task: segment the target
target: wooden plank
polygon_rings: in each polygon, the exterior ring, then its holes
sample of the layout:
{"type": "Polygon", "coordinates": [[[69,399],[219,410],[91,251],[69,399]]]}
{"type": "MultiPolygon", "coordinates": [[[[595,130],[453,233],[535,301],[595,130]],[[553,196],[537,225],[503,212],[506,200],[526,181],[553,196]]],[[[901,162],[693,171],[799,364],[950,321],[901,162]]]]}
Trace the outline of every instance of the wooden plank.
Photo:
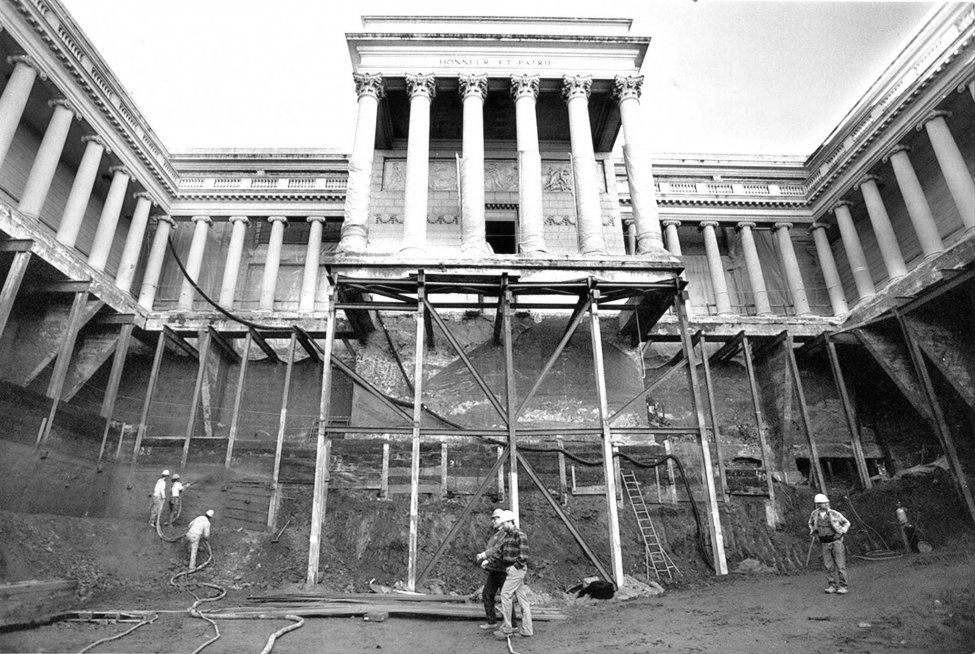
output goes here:
{"type": "Polygon", "coordinates": [[[78,603],[78,581],[71,580],[36,581],[32,580],[0,585],[0,627],[5,628],[40,623],[49,620],[56,615],[76,607],[78,603]]]}
{"type": "Polygon", "coordinates": [[[248,331],[245,338],[240,364],[237,386],[235,390],[235,396],[230,428],[228,438],[227,450],[225,460],[225,468],[229,469],[231,467],[232,457],[239,430],[239,425],[240,411],[243,398],[243,392],[249,360],[250,350],[253,337],[252,331],[248,331]]]}
{"type": "Polygon", "coordinates": [[[415,315],[416,328],[415,347],[413,414],[411,465],[412,472],[411,481],[408,545],[407,590],[414,591],[416,586],[418,543],[418,509],[419,485],[420,449],[420,432],[422,421],[422,379],[425,348],[425,292],[423,270],[418,270],[417,295],[418,302],[415,315]]]}
{"type": "Polygon", "coordinates": [[[130,325],[123,325],[120,329],[112,366],[103,399],[101,414],[106,419],[102,441],[98,457],[99,464],[103,457],[108,435],[113,418],[118,389],[121,379],[129,344],[134,326],[130,325]]]}
{"type": "MultiPolygon", "coordinates": [[[[67,326],[47,390],[47,395],[52,401],[51,408],[43,429],[39,435],[37,445],[40,445],[47,441],[51,432],[68,368],[77,338],[78,334],[83,323],[88,294],[86,290],[75,293],[69,315],[67,326]]],[[[95,303],[100,307],[102,303],[95,303]]]]}
{"type": "Polygon", "coordinates": [[[193,393],[189,409],[189,415],[181,459],[181,468],[186,469],[190,445],[193,434],[202,388],[205,378],[211,336],[209,330],[201,329],[199,333],[200,350],[198,356],[198,370],[193,393]]]}
{"type": "Polygon", "coordinates": [[[31,256],[30,250],[16,253],[7,274],[0,292],[0,337],[2,337],[12,309],[26,272],[31,256]]]}
{"type": "Polygon", "coordinates": [[[743,352],[747,376],[756,424],[757,433],[759,438],[762,457],[762,465],[766,472],[767,489],[769,500],[774,504],[775,499],[772,478],[772,469],[771,464],[772,458],[765,433],[759,392],[755,374],[750,342],[748,336],[743,336],[742,341],[743,352]]]}
{"type": "Polygon", "coordinates": [[[813,432],[800,373],[794,353],[794,343],[790,333],[785,332],[785,350],[789,367],[791,371],[800,410],[801,418],[809,449],[811,467],[814,473],[819,490],[823,493],[827,492],[826,480],[823,473],[813,432]]]}
{"type": "Polygon", "coordinates": [[[297,333],[292,331],[290,339],[285,377],[281,405],[273,471],[272,475],[273,497],[267,516],[267,525],[269,529],[274,529],[276,524],[277,511],[280,505],[280,489],[278,484],[280,473],[283,445],[287,422],[288,405],[293,368],[297,343],[297,333]]]}
{"type": "Polygon", "coordinates": [[[703,332],[699,332],[701,351],[701,357],[712,428],[713,439],[717,461],[721,491],[724,501],[728,501],[728,494],[725,467],[720,445],[721,441],[714,385],[711,374],[709,358],[706,351],[706,338],[703,332]]]}
{"type": "Polygon", "coordinates": [[[872,483],[866,463],[856,416],[852,402],[850,398],[838,356],[836,345],[831,335],[826,332],[825,336],[826,350],[834,381],[839,395],[851,441],[855,463],[862,486],[867,489],[872,488],[872,483]]]}
{"type": "Polygon", "coordinates": [[[389,464],[390,444],[388,441],[383,443],[382,454],[382,464],[380,484],[380,497],[383,499],[387,499],[389,494],[389,476],[390,468],[389,464]]]}

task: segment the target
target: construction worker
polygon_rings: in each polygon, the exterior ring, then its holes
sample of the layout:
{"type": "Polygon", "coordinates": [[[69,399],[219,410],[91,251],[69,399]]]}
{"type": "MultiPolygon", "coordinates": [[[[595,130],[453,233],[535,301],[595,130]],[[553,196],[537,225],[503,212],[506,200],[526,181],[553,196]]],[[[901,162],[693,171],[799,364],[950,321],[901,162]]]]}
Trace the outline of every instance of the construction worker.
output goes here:
{"type": "Polygon", "coordinates": [[[505,512],[499,508],[494,510],[491,517],[491,525],[494,530],[484,550],[476,555],[476,560],[487,573],[482,592],[482,599],[487,622],[479,626],[481,629],[495,631],[499,618],[495,607],[496,595],[503,585],[505,580],[505,571],[500,552],[506,533],[501,527],[499,519],[505,512]]]}
{"type": "Polygon", "coordinates": [[[190,556],[189,569],[192,570],[196,568],[196,561],[200,540],[208,540],[210,535],[211,520],[214,518],[214,512],[211,508],[203,515],[196,518],[190,522],[188,530],[185,536],[190,549],[190,556]]]}
{"type": "Polygon", "coordinates": [[[172,475],[172,482],[170,487],[169,504],[169,510],[167,526],[172,527],[174,523],[179,517],[181,513],[181,492],[191,484],[183,484],[180,480],[180,476],[177,472],[172,475]]]}
{"type": "Polygon", "coordinates": [[[161,520],[162,511],[166,501],[166,484],[170,474],[168,469],[163,471],[160,477],[156,482],[152,494],[152,501],[149,521],[149,525],[154,528],[158,527],[158,524],[161,520]]]}
{"type": "Polygon", "coordinates": [[[513,599],[517,598],[522,617],[522,624],[517,633],[524,637],[533,637],[533,626],[530,602],[528,596],[528,589],[524,582],[527,571],[527,565],[529,550],[527,535],[515,525],[515,514],[505,509],[497,519],[506,534],[500,550],[502,562],[505,567],[505,580],[501,590],[502,617],[503,623],[500,629],[494,632],[494,637],[504,640],[516,633],[511,618],[513,607],[513,599]]]}
{"type": "Polygon", "coordinates": [[[809,533],[811,538],[818,537],[821,547],[824,566],[826,570],[828,582],[825,593],[848,594],[848,586],[845,561],[845,549],[843,541],[843,537],[850,527],[850,523],[840,512],[830,509],[828,496],[821,493],[813,497],[816,507],[810,515],[808,522],[809,533]]]}

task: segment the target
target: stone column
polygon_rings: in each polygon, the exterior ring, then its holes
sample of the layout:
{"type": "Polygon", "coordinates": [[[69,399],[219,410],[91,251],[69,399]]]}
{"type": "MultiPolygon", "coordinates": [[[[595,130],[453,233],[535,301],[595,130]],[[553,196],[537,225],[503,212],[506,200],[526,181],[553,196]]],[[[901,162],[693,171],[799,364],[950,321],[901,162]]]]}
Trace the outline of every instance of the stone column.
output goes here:
{"type": "Polygon", "coordinates": [[[58,99],[47,102],[54,111],[37,152],[24,189],[18,208],[22,213],[35,218],[39,217],[55,174],[72,121],[76,114],[74,109],[67,100],[58,99]]]}
{"type": "Polygon", "coordinates": [[[945,180],[967,232],[975,231],[975,184],[957,144],[948,127],[946,120],[950,113],[943,111],[936,111],[925,118],[923,125],[927,132],[945,180]]]}
{"type": "Polygon", "coordinates": [[[132,195],[137,200],[121,256],[115,282],[116,286],[125,293],[131,289],[137,267],[150,211],[153,204],[152,198],[146,192],[139,192],[132,195]]]}
{"type": "Polygon", "coordinates": [[[358,99],[358,112],[353,150],[350,159],[341,239],[338,248],[339,252],[348,253],[364,253],[367,248],[367,226],[372,176],[378,107],[379,102],[385,94],[382,76],[378,74],[353,74],[358,99]]]}
{"type": "Polygon", "coordinates": [[[266,253],[259,303],[259,309],[263,311],[273,311],[274,299],[280,262],[284,230],[287,225],[287,218],[283,216],[270,216],[267,220],[271,225],[271,233],[266,253]]]}
{"type": "MultiPolygon", "coordinates": [[[[195,216],[191,219],[195,224],[190,249],[185,262],[186,273],[190,279],[198,283],[200,273],[202,265],[209,228],[212,224],[210,216],[195,216]]],[[[183,311],[191,311],[196,292],[189,280],[184,278],[178,301],[178,308],[183,311]]]]}
{"type": "Polygon", "coordinates": [[[249,221],[247,217],[238,215],[228,218],[231,225],[231,237],[226,258],[218,303],[221,307],[228,308],[233,307],[241,260],[245,241],[246,231],[249,221]]]}
{"type": "Polygon", "coordinates": [[[485,201],[483,104],[487,94],[487,75],[461,75],[459,77],[459,88],[463,101],[463,157],[461,161],[461,197],[462,203],[461,234],[461,252],[465,255],[477,257],[492,254],[485,238],[485,201]]]}
{"type": "Polygon", "coordinates": [[[36,66],[32,59],[26,55],[7,56],[7,64],[14,64],[14,68],[0,98],[0,166],[2,166],[22,117],[34,82],[38,74],[36,66]]]}
{"type": "Polygon", "coordinates": [[[637,238],[636,225],[632,219],[624,219],[624,225],[626,229],[626,233],[627,253],[634,256],[637,252],[637,238]]]}
{"type": "Polygon", "coordinates": [[[682,257],[682,251],[678,235],[678,228],[681,224],[680,220],[670,219],[664,219],[661,223],[666,233],[666,248],[673,256],[682,257]]]}
{"type": "Polygon", "coordinates": [[[885,162],[889,160],[893,169],[911,221],[918,238],[925,259],[933,258],[944,251],[945,247],[932,212],[913,167],[909,157],[910,147],[898,145],[884,158],[885,162]]]}
{"type": "Polygon", "coordinates": [[[892,226],[877,184],[877,176],[867,175],[859,182],[858,187],[864,198],[867,210],[890,281],[894,281],[903,277],[908,272],[892,226]]]}
{"type": "Polygon", "coordinates": [[[718,315],[732,315],[732,311],[723,264],[715,231],[719,223],[715,221],[701,221],[700,228],[703,233],[706,256],[708,263],[710,277],[718,315]]]}
{"type": "Polygon", "coordinates": [[[874,296],[876,292],[870,271],[849,209],[850,203],[846,201],[840,201],[832,210],[836,217],[841,237],[860,299],[866,299],[874,296]]]}
{"type": "MultiPolygon", "coordinates": [[[[975,79],[967,83],[966,87],[973,100],[975,100],[975,79]]],[[[959,91],[961,92],[964,90],[960,87],[959,91]]]]}
{"type": "Polygon", "coordinates": [[[588,101],[592,80],[591,76],[567,76],[563,77],[562,95],[568,105],[568,110],[572,156],[572,164],[578,225],[578,235],[579,253],[583,255],[605,255],[606,251],[603,235],[597,171],[588,110],[588,101]]]}
{"type": "Polygon", "coordinates": [[[108,149],[104,142],[100,137],[92,135],[81,138],[85,145],[85,150],[74,178],[56,234],[57,240],[68,247],[74,247],[84,219],[102,156],[108,149]]]}
{"type": "Polygon", "coordinates": [[[535,75],[512,75],[510,91],[515,101],[519,181],[519,237],[518,249],[520,253],[535,256],[548,252],[544,237],[542,194],[541,160],[538,139],[536,108],[536,102],[539,91],[539,77],[535,75]]]}
{"type": "Polygon", "coordinates": [[[642,129],[642,120],[638,112],[644,76],[615,76],[613,95],[618,101],[624,135],[623,153],[626,170],[634,220],[637,226],[637,254],[651,253],[664,247],[661,235],[661,226],[655,194],[651,161],[648,155],[642,129]]]}
{"type": "Polygon", "coordinates": [[[299,304],[299,312],[313,312],[318,283],[318,278],[323,227],[326,220],[325,216],[319,215],[307,216],[306,221],[310,224],[299,304]]]}
{"type": "Polygon", "coordinates": [[[104,270],[110,253],[126,192],[132,174],[123,166],[113,166],[108,171],[114,175],[104,203],[88,259],[89,265],[96,270],[104,270]]]}
{"type": "Polygon", "coordinates": [[[772,225],[778,242],[781,261],[789,288],[795,314],[800,316],[810,314],[809,304],[802,278],[799,264],[791,237],[790,231],[794,224],[787,222],[778,222],[772,225]]]}
{"type": "Polygon", "coordinates": [[[757,225],[753,222],[743,221],[735,225],[739,232],[747,271],[757,315],[771,315],[771,310],[768,293],[764,279],[760,260],[751,230],[757,225]]]}
{"type": "Polygon", "coordinates": [[[813,223],[809,229],[813,236],[821,269],[833,312],[835,316],[845,315],[849,311],[847,302],[830,244],[826,232],[826,225],[819,223],[813,223]]]}
{"type": "Polygon", "coordinates": [[[138,304],[147,310],[152,310],[154,301],[171,231],[177,227],[175,222],[169,215],[158,215],[151,218],[156,228],[146,265],[139,297],[138,304]]]}
{"type": "Polygon", "coordinates": [[[403,243],[400,253],[409,256],[422,256],[426,250],[426,234],[428,199],[429,165],[430,105],[436,93],[436,81],[434,75],[406,75],[407,90],[410,97],[410,118],[407,151],[407,166],[405,186],[403,243]]]}

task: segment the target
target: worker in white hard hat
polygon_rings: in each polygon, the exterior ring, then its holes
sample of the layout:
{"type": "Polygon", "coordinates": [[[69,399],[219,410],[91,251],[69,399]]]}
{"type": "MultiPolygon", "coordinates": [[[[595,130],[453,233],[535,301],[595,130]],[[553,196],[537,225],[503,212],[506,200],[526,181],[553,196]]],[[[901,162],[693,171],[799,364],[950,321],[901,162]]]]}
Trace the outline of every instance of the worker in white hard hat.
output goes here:
{"type": "Polygon", "coordinates": [[[214,517],[214,512],[211,508],[203,515],[196,518],[190,522],[185,538],[188,543],[190,551],[190,559],[189,566],[190,570],[196,569],[196,561],[200,540],[209,540],[211,523],[214,517]]]}
{"type": "Polygon", "coordinates": [[[505,582],[506,575],[505,570],[501,557],[501,546],[504,540],[506,533],[501,527],[499,519],[505,513],[504,509],[497,508],[493,512],[491,518],[491,524],[493,531],[484,550],[476,555],[476,560],[487,573],[482,592],[482,600],[486,616],[487,622],[480,625],[481,629],[494,631],[498,626],[499,617],[496,608],[496,596],[505,582]]]}
{"type": "Polygon", "coordinates": [[[149,520],[149,525],[154,528],[157,528],[158,524],[161,520],[162,511],[165,503],[167,494],[166,489],[167,480],[171,472],[167,469],[162,471],[161,475],[155,484],[152,494],[152,501],[149,520]]]}
{"type": "Polygon", "coordinates": [[[181,512],[182,491],[192,484],[183,484],[178,473],[172,474],[172,482],[170,486],[169,498],[167,526],[172,527],[175,522],[179,517],[181,512]]]}
{"type": "Polygon", "coordinates": [[[818,537],[820,542],[824,566],[826,570],[828,585],[825,589],[826,593],[848,594],[848,585],[845,561],[845,547],[843,541],[843,537],[850,528],[850,522],[839,512],[830,508],[828,496],[821,493],[813,497],[816,507],[809,516],[808,525],[810,537],[818,537]]]}

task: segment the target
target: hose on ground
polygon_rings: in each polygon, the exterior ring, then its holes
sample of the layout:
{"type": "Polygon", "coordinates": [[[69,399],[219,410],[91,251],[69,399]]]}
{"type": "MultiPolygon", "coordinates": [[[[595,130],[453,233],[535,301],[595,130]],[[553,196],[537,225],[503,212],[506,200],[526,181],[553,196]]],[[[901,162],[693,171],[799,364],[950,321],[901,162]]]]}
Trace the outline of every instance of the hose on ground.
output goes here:
{"type": "Polygon", "coordinates": [[[115,635],[103,638],[94,642],[79,651],[79,654],[84,654],[94,648],[102,644],[119,639],[146,625],[150,624],[156,621],[159,617],[158,613],[154,613],[149,617],[145,617],[142,621],[125,631],[115,635]]]}
{"type": "Polygon", "coordinates": [[[861,555],[854,555],[854,558],[871,561],[879,561],[890,560],[903,557],[903,553],[890,550],[874,550],[861,555]]]}

